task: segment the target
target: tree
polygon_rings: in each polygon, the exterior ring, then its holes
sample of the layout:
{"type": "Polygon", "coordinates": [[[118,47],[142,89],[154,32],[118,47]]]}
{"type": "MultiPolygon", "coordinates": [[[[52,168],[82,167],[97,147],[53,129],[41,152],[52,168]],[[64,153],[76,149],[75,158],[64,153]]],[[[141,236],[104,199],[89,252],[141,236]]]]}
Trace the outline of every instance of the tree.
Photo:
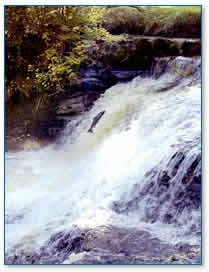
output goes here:
{"type": "Polygon", "coordinates": [[[29,96],[39,92],[55,93],[62,90],[63,81],[68,80],[75,80],[78,74],[80,64],[88,55],[88,51],[90,47],[94,47],[97,39],[108,38],[108,33],[102,26],[102,17],[106,8],[95,6],[7,6],[5,9],[5,33],[6,55],[6,89],[9,97],[16,91],[22,92],[24,95],[29,96]]]}

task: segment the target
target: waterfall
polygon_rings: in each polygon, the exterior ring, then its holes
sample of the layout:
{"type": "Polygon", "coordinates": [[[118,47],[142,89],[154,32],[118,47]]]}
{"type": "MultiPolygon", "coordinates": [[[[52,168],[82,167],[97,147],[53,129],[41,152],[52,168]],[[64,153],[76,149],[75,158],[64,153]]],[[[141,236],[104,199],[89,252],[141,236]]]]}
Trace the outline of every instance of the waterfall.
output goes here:
{"type": "Polygon", "coordinates": [[[200,235],[201,213],[200,209],[201,151],[201,87],[200,70],[201,62],[200,58],[188,58],[179,57],[171,59],[159,59],[153,66],[149,76],[139,76],[127,83],[120,83],[108,89],[95,103],[92,109],[84,114],[76,120],[77,124],[72,130],[72,124],[68,125],[62,135],[63,143],[53,144],[36,151],[6,152],[5,203],[6,212],[5,217],[6,252],[8,256],[18,252],[39,252],[40,248],[54,235],[75,228],[86,230],[96,228],[100,226],[113,226],[148,231],[152,236],[172,245],[183,242],[193,245],[200,245],[200,235]],[[101,111],[106,111],[94,128],[92,133],[87,133],[94,117],[101,111]]]}

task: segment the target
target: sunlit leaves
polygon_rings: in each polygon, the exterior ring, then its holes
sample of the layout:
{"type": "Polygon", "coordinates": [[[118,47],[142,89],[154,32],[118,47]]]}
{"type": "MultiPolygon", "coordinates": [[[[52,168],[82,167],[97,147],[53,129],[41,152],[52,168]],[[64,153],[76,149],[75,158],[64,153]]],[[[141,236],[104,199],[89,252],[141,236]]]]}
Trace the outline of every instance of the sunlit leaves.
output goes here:
{"type": "Polygon", "coordinates": [[[106,8],[95,6],[8,6],[6,9],[6,46],[16,48],[17,56],[14,56],[14,63],[19,65],[26,76],[34,77],[34,82],[41,90],[45,89],[54,88],[54,83],[59,84],[66,78],[71,79],[76,77],[80,65],[83,60],[88,57],[87,53],[89,49],[95,46],[95,41],[102,38],[109,39],[110,37],[108,33],[102,26],[102,17],[106,8]],[[32,55],[26,62],[23,48],[29,49],[27,43],[32,35],[44,43],[37,57],[32,55]]]}

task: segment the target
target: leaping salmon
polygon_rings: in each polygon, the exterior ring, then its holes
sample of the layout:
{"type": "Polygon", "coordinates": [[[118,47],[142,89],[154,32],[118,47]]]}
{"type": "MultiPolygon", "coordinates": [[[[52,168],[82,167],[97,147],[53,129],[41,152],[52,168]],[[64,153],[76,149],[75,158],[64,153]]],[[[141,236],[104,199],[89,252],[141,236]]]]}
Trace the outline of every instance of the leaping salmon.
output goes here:
{"type": "Polygon", "coordinates": [[[102,117],[104,115],[105,111],[103,111],[98,114],[93,118],[93,122],[92,122],[91,126],[88,131],[89,133],[93,133],[93,130],[91,130],[95,127],[98,122],[102,117]]]}

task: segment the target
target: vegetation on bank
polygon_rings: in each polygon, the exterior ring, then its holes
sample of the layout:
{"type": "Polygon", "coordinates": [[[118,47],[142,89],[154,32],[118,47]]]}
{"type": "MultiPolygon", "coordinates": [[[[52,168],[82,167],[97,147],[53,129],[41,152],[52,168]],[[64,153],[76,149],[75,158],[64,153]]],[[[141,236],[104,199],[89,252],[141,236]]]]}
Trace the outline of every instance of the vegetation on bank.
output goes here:
{"type": "Polygon", "coordinates": [[[127,34],[156,35],[172,37],[200,37],[201,21],[200,7],[182,6],[149,6],[145,7],[141,6],[109,6],[105,7],[95,6],[67,6],[63,7],[57,6],[6,6],[5,11],[6,71],[6,102],[19,91],[24,97],[31,97],[42,94],[53,95],[63,90],[63,81],[67,80],[71,82],[76,81],[80,65],[84,60],[90,57],[89,52],[93,52],[93,55],[99,54],[99,49],[95,41],[99,40],[110,41],[115,39],[108,32],[114,34],[129,33],[127,34]]]}
{"type": "Polygon", "coordinates": [[[107,30],[114,34],[126,33],[135,34],[156,36],[177,37],[200,37],[201,25],[201,8],[198,6],[146,6],[148,7],[132,6],[127,7],[125,6],[118,7],[114,7],[107,10],[104,17],[105,26],[107,30]]]}
{"type": "Polygon", "coordinates": [[[70,6],[66,7],[36,6],[8,6],[6,9],[5,27],[6,55],[6,102],[13,96],[15,92],[19,92],[28,98],[38,92],[46,92],[50,95],[55,92],[62,90],[62,82],[66,77],[70,80],[74,80],[79,69],[80,63],[88,56],[87,51],[91,48],[95,46],[95,40],[103,38],[108,39],[108,33],[101,25],[103,15],[105,9],[100,7],[84,7],[70,6]]]}

